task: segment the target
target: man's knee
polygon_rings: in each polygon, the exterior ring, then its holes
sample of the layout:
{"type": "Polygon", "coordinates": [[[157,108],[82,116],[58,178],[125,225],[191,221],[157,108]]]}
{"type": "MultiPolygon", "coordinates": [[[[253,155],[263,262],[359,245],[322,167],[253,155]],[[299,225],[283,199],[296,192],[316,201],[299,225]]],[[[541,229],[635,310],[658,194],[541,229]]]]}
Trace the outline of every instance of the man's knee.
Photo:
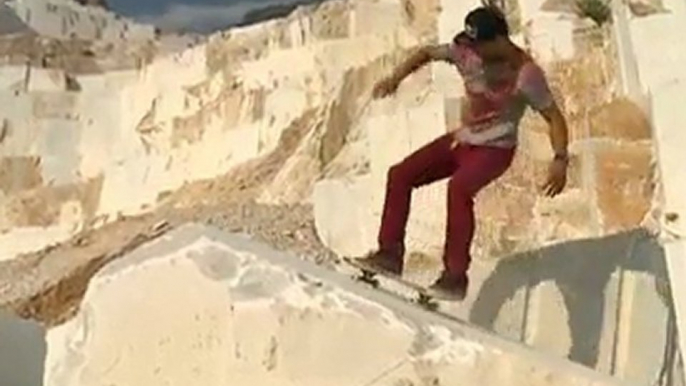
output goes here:
{"type": "Polygon", "coordinates": [[[472,199],[477,193],[480,189],[480,186],[473,181],[459,174],[452,177],[449,182],[448,188],[450,196],[455,198],[472,199]]]}
{"type": "Polygon", "coordinates": [[[398,184],[396,183],[406,184],[410,183],[411,178],[407,170],[407,169],[403,163],[398,163],[391,166],[388,170],[387,175],[387,179],[388,183],[398,184]]]}

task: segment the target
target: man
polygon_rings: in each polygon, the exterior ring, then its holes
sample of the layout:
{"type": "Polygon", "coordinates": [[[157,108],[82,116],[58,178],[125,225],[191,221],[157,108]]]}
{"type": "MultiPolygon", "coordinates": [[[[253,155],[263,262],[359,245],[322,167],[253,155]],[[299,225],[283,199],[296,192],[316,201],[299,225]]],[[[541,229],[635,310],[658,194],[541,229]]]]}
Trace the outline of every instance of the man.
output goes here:
{"type": "Polygon", "coordinates": [[[471,259],[470,250],[474,232],[473,197],[484,187],[499,177],[509,168],[515,152],[519,123],[528,105],[541,114],[549,125],[554,157],[550,163],[548,177],[543,187],[545,194],[552,197],[560,193],[566,184],[568,132],[566,122],[550,91],[544,73],[528,54],[510,40],[508,26],[502,13],[495,8],[481,7],[470,12],[465,19],[465,29],[455,37],[451,43],[426,46],[419,49],[396,68],[392,75],[376,83],[373,94],[376,99],[393,94],[405,77],[432,61],[443,61],[454,65],[465,83],[466,97],[462,107],[462,127],[435,139],[389,169],[381,227],[378,236],[379,249],[357,261],[367,266],[394,275],[402,275],[405,231],[408,218],[412,189],[449,177],[446,239],[443,257],[444,269],[441,276],[429,287],[436,296],[460,301],[466,296],[468,284],[468,270],[471,259]]]}

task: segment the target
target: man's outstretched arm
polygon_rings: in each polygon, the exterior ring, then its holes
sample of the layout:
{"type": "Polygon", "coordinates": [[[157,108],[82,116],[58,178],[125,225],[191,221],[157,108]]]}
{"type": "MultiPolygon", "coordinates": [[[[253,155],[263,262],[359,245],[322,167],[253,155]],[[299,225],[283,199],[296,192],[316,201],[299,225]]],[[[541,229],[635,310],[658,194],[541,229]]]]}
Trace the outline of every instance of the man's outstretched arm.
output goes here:
{"type": "Polygon", "coordinates": [[[400,83],[408,76],[432,61],[442,61],[451,62],[450,46],[447,44],[436,44],[423,46],[415,50],[395,68],[391,75],[383,79],[375,86],[374,91],[375,97],[384,97],[395,92],[400,83]]]}
{"type": "Polygon", "coordinates": [[[439,44],[435,45],[428,45],[420,47],[409,55],[394,71],[392,76],[399,84],[408,76],[432,61],[450,61],[450,50],[448,44],[439,44]]]}

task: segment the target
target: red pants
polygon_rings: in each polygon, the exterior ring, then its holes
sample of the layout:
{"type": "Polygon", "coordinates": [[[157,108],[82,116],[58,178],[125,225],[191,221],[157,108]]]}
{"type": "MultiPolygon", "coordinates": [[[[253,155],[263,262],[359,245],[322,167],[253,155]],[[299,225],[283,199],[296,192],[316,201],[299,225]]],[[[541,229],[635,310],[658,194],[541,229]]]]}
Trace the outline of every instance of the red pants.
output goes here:
{"type": "Polygon", "coordinates": [[[511,149],[461,144],[452,149],[453,136],[449,133],[438,138],[410,155],[401,162],[391,167],[388,173],[386,193],[381,226],[378,237],[380,249],[395,253],[401,259],[404,252],[404,241],[406,226],[408,219],[412,189],[449,177],[447,212],[447,222],[443,260],[447,274],[465,277],[471,260],[470,248],[474,233],[474,224],[473,199],[478,191],[503,174],[511,164],[515,151],[511,149]]]}

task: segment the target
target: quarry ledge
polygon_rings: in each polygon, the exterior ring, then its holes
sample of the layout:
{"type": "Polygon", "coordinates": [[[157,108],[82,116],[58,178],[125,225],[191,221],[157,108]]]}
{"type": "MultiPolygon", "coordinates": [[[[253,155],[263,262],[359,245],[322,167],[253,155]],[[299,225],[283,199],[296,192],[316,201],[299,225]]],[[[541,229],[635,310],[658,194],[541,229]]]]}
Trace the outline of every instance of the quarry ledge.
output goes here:
{"type": "Polygon", "coordinates": [[[515,341],[492,334],[468,323],[450,319],[423,309],[391,295],[370,288],[363,284],[355,282],[345,275],[335,271],[301,259],[289,253],[276,251],[265,244],[253,240],[246,234],[228,233],[214,227],[196,223],[186,223],[174,229],[162,231],[150,238],[141,237],[139,245],[131,245],[121,249],[117,256],[127,255],[122,259],[111,260],[99,268],[98,276],[105,278],[127,270],[141,263],[164,257],[189,246],[201,240],[220,245],[224,249],[243,255],[253,256],[261,262],[267,263],[295,273],[304,280],[325,285],[351,294],[365,302],[370,302],[389,311],[402,322],[410,326],[441,326],[447,328],[454,338],[467,340],[488,348],[493,352],[517,357],[519,362],[541,365],[545,368],[568,377],[584,379],[584,384],[593,385],[628,385],[614,378],[601,374],[581,365],[534,350],[515,341]]]}

